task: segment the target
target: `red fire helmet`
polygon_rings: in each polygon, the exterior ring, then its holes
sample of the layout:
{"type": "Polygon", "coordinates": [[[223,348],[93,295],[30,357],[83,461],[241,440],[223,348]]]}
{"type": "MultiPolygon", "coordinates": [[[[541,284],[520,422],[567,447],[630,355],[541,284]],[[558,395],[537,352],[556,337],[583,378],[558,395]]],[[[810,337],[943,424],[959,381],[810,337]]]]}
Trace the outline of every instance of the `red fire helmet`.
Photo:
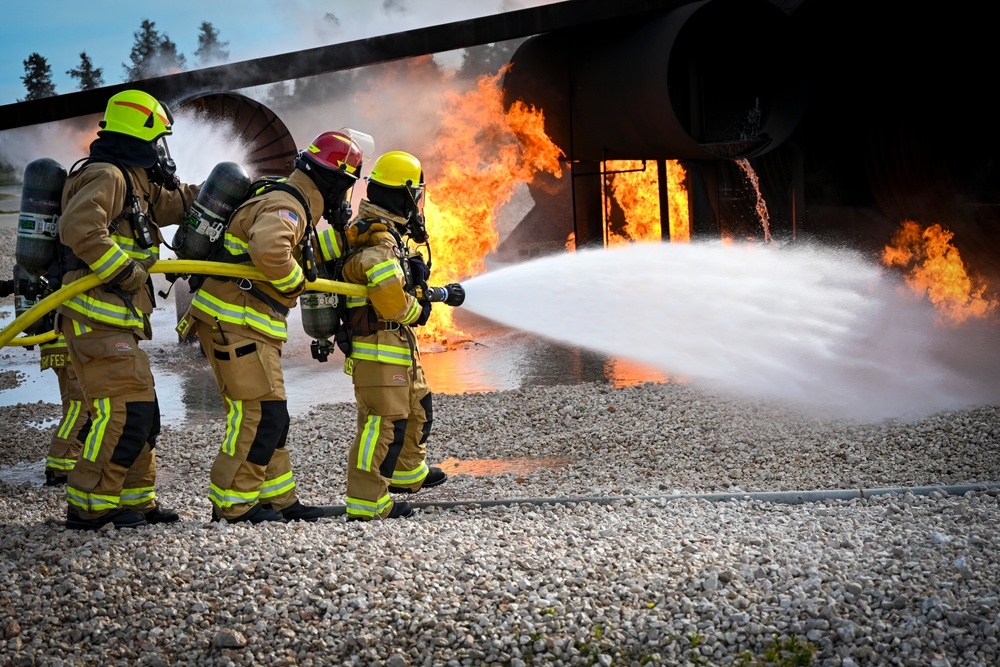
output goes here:
{"type": "Polygon", "coordinates": [[[300,155],[314,165],[339,172],[355,180],[360,177],[363,157],[362,148],[349,136],[341,132],[325,132],[317,136],[300,155]]]}

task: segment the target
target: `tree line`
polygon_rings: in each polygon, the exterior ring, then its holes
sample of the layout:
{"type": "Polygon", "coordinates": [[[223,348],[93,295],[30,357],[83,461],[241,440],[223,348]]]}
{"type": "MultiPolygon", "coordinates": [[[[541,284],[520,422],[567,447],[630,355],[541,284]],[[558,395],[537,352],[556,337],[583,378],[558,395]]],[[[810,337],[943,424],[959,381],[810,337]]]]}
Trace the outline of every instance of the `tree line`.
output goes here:
{"type": "MultiPolygon", "coordinates": [[[[131,82],[165,74],[185,70],[186,57],[177,51],[177,46],[166,33],[160,33],[155,27],[155,22],[144,19],[136,32],[128,63],[122,63],[123,71],[122,81],[131,82]]],[[[46,58],[36,52],[31,54],[23,62],[25,73],[21,78],[28,94],[20,102],[49,97],[57,95],[50,65],[46,58]]],[[[199,29],[198,47],[194,54],[198,67],[224,62],[229,58],[228,43],[220,41],[218,32],[210,22],[202,22],[199,29]]],[[[83,50],[78,67],[65,71],[68,75],[77,81],[77,88],[82,91],[94,89],[104,85],[103,68],[94,66],[92,59],[83,50]]]]}

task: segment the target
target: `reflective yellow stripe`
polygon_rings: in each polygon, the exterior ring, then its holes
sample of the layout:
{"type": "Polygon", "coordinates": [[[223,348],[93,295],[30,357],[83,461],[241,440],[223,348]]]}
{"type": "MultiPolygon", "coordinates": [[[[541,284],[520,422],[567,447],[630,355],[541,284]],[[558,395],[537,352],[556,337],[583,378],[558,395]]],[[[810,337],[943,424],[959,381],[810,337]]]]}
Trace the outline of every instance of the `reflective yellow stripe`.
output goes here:
{"type": "Polygon", "coordinates": [[[221,451],[230,456],[235,456],[235,446],[243,419],[244,414],[242,400],[232,400],[226,397],[223,397],[227,407],[226,433],[221,447],[221,451]]]}
{"type": "Polygon", "coordinates": [[[46,459],[46,468],[66,472],[73,470],[75,466],[76,459],[66,459],[49,456],[46,459]]]}
{"type": "Polygon", "coordinates": [[[402,276],[402,270],[399,264],[395,259],[391,259],[376,265],[366,272],[369,282],[368,284],[369,288],[376,286],[381,282],[396,276],[402,276]]]}
{"type": "Polygon", "coordinates": [[[412,355],[409,348],[360,342],[356,340],[352,342],[352,350],[351,357],[357,360],[366,360],[405,366],[412,366],[412,355]]]}
{"type": "Polygon", "coordinates": [[[93,400],[92,421],[92,425],[82,452],[81,457],[91,462],[95,462],[99,453],[104,435],[111,417],[111,402],[110,398],[103,398],[93,400]]]}
{"type": "Polygon", "coordinates": [[[118,496],[94,494],[79,490],[71,486],[67,486],[67,501],[71,504],[87,512],[95,512],[113,509],[119,505],[120,500],[118,496]]]}
{"type": "Polygon", "coordinates": [[[82,407],[82,401],[76,400],[70,400],[66,413],[59,425],[57,432],[57,437],[66,440],[70,437],[73,426],[80,415],[82,407]]]}
{"type": "Polygon", "coordinates": [[[261,500],[266,500],[277,496],[287,492],[295,488],[295,483],[292,471],[289,472],[275,479],[267,480],[261,485],[260,496],[261,500]]]}
{"type": "Polygon", "coordinates": [[[248,242],[240,239],[228,233],[226,233],[224,237],[224,247],[231,255],[237,255],[248,254],[248,242]]]}
{"type": "Polygon", "coordinates": [[[142,319],[135,316],[127,307],[99,300],[84,293],[73,297],[64,303],[67,307],[93,320],[125,328],[142,327],[143,323],[142,319]]]}
{"type": "Polygon", "coordinates": [[[377,415],[368,415],[365,425],[360,435],[360,439],[358,455],[356,466],[359,470],[371,471],[372,461],[380,434],[381,424],[381,416],[377,415]]]}
{"type": "Polygon", "coordinates": [[[343,253],[336,232],[331,228],[327,228],[319,233],[319,241],[321,256],[324,261],[340,258],[343,253]]]}
{"type": "Polygon", "coordinates": [[[303,278],[303,270],[296,264],[293,271],[283,279],[270,281],[273,286],[280,291],[286,291],[296,286],[303,278]]]}
{"type": "Polygon", "coordinates": [[[224,490],[214,484],[210,484],[210,500],[220,508],[227,508],[237,504],[251,504],[257,501],[259,497],[259,492],[255,490],[250,492],[240,492],[230,489],[224,490]]]}
{"type": "Polygon", "coordinates": [[[88,266],[104,281],[108,278],[130,260],[127,255],[116,243],[95,263],[88,266]]]}
{"type": "Polygon", "coordinates": [[[159,248],[157,245],[147,249],[140,247],[135,238],[112,234],[110,237],[128,256],[134,259],[145,259],[152,257],[159,258],[159,248]]]}
{"type": "Polygon", "coordinates": [[[192,301],[192,306],[222,321],[242,326],[248,326],[280,340],[285,340],[287,336],[287,329],[285,323],[274,319],[252,308],[229,304],[200,289],[195,295],[192,301]]]}
{"type": "Polygon", "coordinates": [[[401,322],[403,324],[410,324],[418,319],[422,311],[421,305],[418,301],[414,301],[414,303],[411,309],[401,322]]]}
{"type": "Polygon", "coordinates": [[[135,506],[147,503],[155,499],[155,493],[153,487],[143,487],[145,488],[123,489],[120,499],[121,505],[135,506]]]}
{"type": "Polygon", "coordinates": [[[392,483],[398,485],[412,485],[425,479],[430,470],[424,461],[417,469],[409,471],[394,471],[392,475],[392,483]]]}
{"type": "Polygon", "coordinates": [[[381,514],[392,502],[391,496],[387,493],[376,502],[370,501],[363,499],[347,496],[346,501],[346,513],[350,516],[355,516],[367,518],[373,518],[377,514],[381,514]]]}

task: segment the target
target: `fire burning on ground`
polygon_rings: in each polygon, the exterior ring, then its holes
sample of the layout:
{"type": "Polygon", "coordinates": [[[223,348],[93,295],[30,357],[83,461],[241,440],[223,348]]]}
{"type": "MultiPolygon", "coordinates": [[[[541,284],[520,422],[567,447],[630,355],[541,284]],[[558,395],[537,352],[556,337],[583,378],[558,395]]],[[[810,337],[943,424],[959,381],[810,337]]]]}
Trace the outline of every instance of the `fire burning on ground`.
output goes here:
{"type": "MultiPolygon", "coordinates": [[[[544,170],[560,178],[562,152],[545,134],[543,113],[518,101],[505,112],[499,82],[504,73],[504,68],[495,75],[480,77],[474,89],[463,94],[448,93],[441,114],[442,124],[436,137],[435,150],[429,161],[435,167],[428,174],[425,214],[433,255],[433,283],[442,284],[467,279],[485,272],[484,258],[496,248],[499,238],[493,223],[498,210],[510,200],[518,185],[531,182],[538,171],[544,170]]],[[[422,338],[445,342],[459,332],[454,328],[450,308],[435,308],[431,319],[422,331],[422,338]]]]}
{"type": "Polygon", "coordinates": [[[906,220],[894,234],[889,245],[885,247],[882,258],[886,266],[898,266],[906,270],[905,279],[910,288],[920,294],[925,294],[946,321],[955,324],[959,324],[971,318],[981,318],[992,314],[997,308],[998,301],[987,294],[987,286],[979,279],[970,275],[957,249],[951,242],[954,235],[939,224],[923,227],[913,220],[906,220]]]}

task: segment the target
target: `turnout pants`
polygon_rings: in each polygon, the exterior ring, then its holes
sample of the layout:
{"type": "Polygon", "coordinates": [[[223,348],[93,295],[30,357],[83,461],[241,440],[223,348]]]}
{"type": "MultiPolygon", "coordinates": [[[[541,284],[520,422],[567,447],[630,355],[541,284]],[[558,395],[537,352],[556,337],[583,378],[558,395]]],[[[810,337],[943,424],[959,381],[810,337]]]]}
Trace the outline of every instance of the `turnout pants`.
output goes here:
{"type": "Polygon", "coordinates": [[[64,335],[70,358],[91,415],[91,424],[75,466],[68,476],[67,501],[79,510],[82,519],[95,518],[118,506],[142,510],[155,507],[155,441],[160,429],[160,415],[148,356],[139,348],[137,336],[130,331],[89,329],[62,317],[64,335]]]}
{"type": "Polygon", "coordinates": [[[295,481],[289,456],[285,447],[290,421],[278,348],[260,341],[221,331],[217,327],[195,320],[196,331],[204,351],[210,363],[227,411],[225,437],[211,469],[210,482],[210,496],[216,516],[230,520],[239,517],[258,501],[271,504],[274,509],[284,509],[296,501],[295,481]]]}
{"type": "Polygon", "coordinates": [[[61,420],[53,433],[46,461],[46,468],[58,476],[66,476],[74,467],[90,428],[91,424],[82,389],[79,384],[76,372],[69,359],[69,353],[64,337],[60,335],[50,343],[43,343],[40,347],[40,367],[42,371],[51,368],[56,375],[60,391],[62,412],[61,420]]]}
{"type": "Polygon", "coordinates": [[[388,484],[418,490],[428,473],[425,444],[433,421],[432,396],[419,363],[416,358],[412,366],[402,366],[366,360],[354,360],[353,374],[357,407],[357,435],[348,454],[346,503],[348,515],[367,519],[390,513],[393,502],[388,491],[388,484]]]}

